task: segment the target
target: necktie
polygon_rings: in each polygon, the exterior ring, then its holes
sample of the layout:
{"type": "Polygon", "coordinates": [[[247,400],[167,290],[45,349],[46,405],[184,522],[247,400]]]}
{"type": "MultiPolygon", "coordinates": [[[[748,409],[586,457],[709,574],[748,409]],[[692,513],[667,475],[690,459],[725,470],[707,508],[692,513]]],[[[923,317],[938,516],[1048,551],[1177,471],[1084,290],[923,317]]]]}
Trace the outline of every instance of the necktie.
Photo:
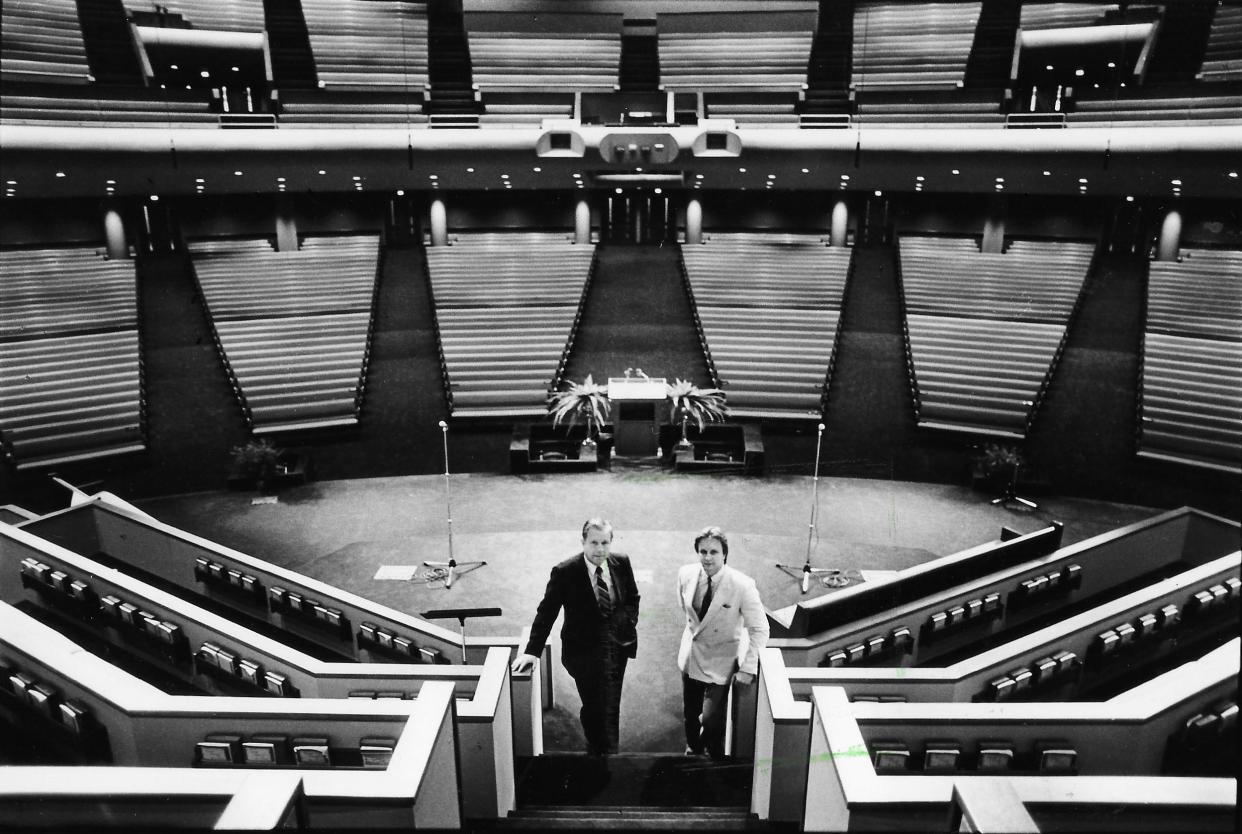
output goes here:
{"type": "Polygon", "coordinates": [[[704,619],[712,600],[713,592],[712,580],[710,576],[707,579],[707,586],[697,612],[700,620],[704,619]]]}
{"type": "Polygon", "coordinates": [[[597,566],[595,574],[595,588],[597,600],[600,610],[601,616],[606,618],[611,615],[612,605],[608,587],[603,577],[602,566],[597,566]]]}

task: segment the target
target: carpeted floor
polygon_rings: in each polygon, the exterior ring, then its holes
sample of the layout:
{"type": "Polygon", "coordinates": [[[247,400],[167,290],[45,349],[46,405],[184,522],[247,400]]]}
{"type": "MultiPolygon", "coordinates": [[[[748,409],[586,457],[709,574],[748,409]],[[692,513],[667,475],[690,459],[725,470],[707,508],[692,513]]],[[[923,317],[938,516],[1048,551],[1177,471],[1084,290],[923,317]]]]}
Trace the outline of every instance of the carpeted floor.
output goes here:
{"type": "MultiPolygon", "coordinates": [[[[153,516],[230,547],[301,572],[414,615],[428,609],[496,605],[504,616],[470,622],[471,634],[517,635],[532,617],[552,565],[579,550],[581,521],[596,514],[610,518],[617,527],[615,549],[632,555],[642,598],[639,653],[627,674],[622,716],[622,749],[638,752],[680,751],[680,683],[675,658],[682,626],[675,608],[673,584],[678,566],[691,561],[694,532],[711,523],[731,532],[730,565],[755,578],[767,607],[774,610],[800,600],[798,570],[807,556],[813,481],[803,476],[755,478],[672,475],[650,470],[582,475],[531,476],[455,475],[451,478],[454,555],[458,560],[485,560],[488,565],[462,576],[453,588],[374,578],[381,565],[415,565],[448,557],[445,484],[440,476],[396,477],[313,483],[280,493],[275,503],[255,503],[251,493],[202,493],[139,502],[153,516]],[[792,565],[793,574],[777,569],[777,563],[792,565]]],[[[1047,499],[1036,512],[1020,512],[990,505],[984,497],[958,486],[820,477],[817,533],[809,545],[814,565],[843,569],[858,582],[900,569],[997,538],[1002,524],[1027,533],[1057,519],[1065,524],[1066,544],[1156,514],[1145,508],[1072,499],[1047,499]]],[[[556,708],[545,717],[548,750],[581,750],[576,694],[566,673],[556,669],[556,708]]]]}

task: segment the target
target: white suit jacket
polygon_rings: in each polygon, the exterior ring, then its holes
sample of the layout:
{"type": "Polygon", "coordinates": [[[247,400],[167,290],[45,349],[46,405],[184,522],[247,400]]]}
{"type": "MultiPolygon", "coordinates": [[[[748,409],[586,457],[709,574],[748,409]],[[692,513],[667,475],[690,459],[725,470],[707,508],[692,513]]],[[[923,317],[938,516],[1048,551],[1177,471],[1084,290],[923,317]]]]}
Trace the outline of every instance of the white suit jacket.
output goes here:
{"type": "Polygon", "coordinates": [[[736,668],[751,674],[757,673],[758,656],[766,644],[769,633],[767,617],[753,579],[725,565],[713,578],[713,596],[709,609],[701,622],[694,608],[694,594],[703,568],[697,563],[683,566],[678,573],[678,602],[687,620],[679,651],[678,664],[682,672],[697,680],[718,684],[727,683],[736,668]]]}

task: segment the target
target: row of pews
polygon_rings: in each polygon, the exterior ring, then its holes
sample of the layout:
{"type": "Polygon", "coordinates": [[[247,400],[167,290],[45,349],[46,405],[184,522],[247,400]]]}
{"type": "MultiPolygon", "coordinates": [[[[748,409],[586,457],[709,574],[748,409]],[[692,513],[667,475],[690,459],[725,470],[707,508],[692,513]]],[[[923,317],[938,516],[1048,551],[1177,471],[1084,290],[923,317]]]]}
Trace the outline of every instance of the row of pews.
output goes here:
{"type": "Polygon", "coordinates": [[[0,438],[6,459],[21,469],[145,450],[145,409],[134,261],[109,261],[94,247],[52,249],[10,250],[0,253],[0,412],[0,438]]]}
{"type": "Polygon", "coordinates": [[[198,241],[188,244],[195,275],[220,356],[251,429],[255,434],[355,424],[361,411],[369,359],[379,261],[379,237],[372,235],[303,238],[299,251],[275,252],[267,239],[198,241]]]}
{"type": "Polygon", "coordinates": [[[1242,251],[1185,249],[1177,262],[1151,261],[1149,268],[1146,311],[1141,358],[1138,443],[1140,456],[1176,461],[1235,473],[1242,471],[1242,281],[1242,251]]]}
{"type": "Polygon", "coordinates": [[[974,238],[904,237],[899,242],[902,303],[908,367],[918,424],[929,428],[1023,438],[1050,383],[1094,255],[1094,244],[1060,241],[1009,241],[1006,253],[981,253],[974,238]]]}
{"type": "Polygon", "coordinates": [[[851,86],[856,89],[897,86],[903,88],[952,89],[962,86],[982,3],[927,2],[901,3],[888,0],[863,0],[856,5],[853,21],[853,53],[851,86]]]}
{"type": "Polygon", "coordinates": [[[320,87],[350,89],[397,88],[422,91],[428,82],[428,26],[426,2],[407,2],[403,0],[371,0],[343,3],[338,0],[300,0],[320,87]]]}
{"type": "MultiPolygon", "coordinates": [[[[1229,830],[1236,805],[1240,565],[1237,523],[1182,508],[1063,548],[1059,524],[1024,535],[1004,529],[999,540],[899,572],[894,578],[825,595],[769,614],[774,634],[761,659],[754,743],[754,806],[768,820],[802,824],[802,830],[941,830],[969,784],[998,789],[1011,805],[999,818],[1022,813],[1016,796],[1037,794],[1075,822],[1111,830],[1159,828],[1165,811],[1147,806],[1149,782],[1164,804],[1202,811],[1202,830],[1229,830]]],[[[734,735],[735,748],[752,740],[734,735]]],[[[1012,827],[983,830],[1045,830],[1012,827]]]]}
{"type": "Polygon", "coordinates": [[[73,85],[83,85],[92,81],[75,2],[71,0],[9,0],[0,7],[0,78],[6,85],[15,82],[50,82],[73,85]]]}
{"type": "Polygon", "coordinates": [[[548,394],[558,384],[574,337],[593,268],[594,246],[574,244],[564,233],[505,232],[456,235],[450,246],[428,248],[427,264],[439,343],[442,372],[451,414],[460,417],[513,417],[545,415],[548,394]]]}
{"type": "Polygon", "coordinates": [[[828,247],[819,235],[756,233],[714,233],[701,245],[685,245],[682,250],[685,277],[694,308],[703,347],[717,384],[725,390],[731,412],[736,417],[779,419],[817,419],[822,413],[830,379],[853,250],[828,247]]]}
{"type": "MultiPolygon", "coordinates": [[[[170,775],[185,783],[162,800],[182,813],[177,822],[207,828],[240,809],[191,799],[243,767],[256,785],[245,829],[271,828],[281,820],[331,827],[348,826],[459,828],[464,817],[503,818],[514,803],[514,756],[540,753],[541,711],[538,677],[509,677],[508,665],[518,640],[473,640],[464,664],[462,640],[454,632],[167,526],[127,505],[99,497],[16,527],[0,524],[0,718],[9,730],[22,723],[40,738],[37,762],[10,743],[0,800],[7,821],[28,820],[30,795],[55,805],[58,793],[100,808],[131,809],[120,817],[145,826],[157,819],[131,807],[168,790],[170,775]],[[152,777],[115,779],[139,767],[152,777]],[[70,764],[75,775],[56,785],[70,764]]],[[[55,810],[72,818],[72,805],[55,810]]]]}

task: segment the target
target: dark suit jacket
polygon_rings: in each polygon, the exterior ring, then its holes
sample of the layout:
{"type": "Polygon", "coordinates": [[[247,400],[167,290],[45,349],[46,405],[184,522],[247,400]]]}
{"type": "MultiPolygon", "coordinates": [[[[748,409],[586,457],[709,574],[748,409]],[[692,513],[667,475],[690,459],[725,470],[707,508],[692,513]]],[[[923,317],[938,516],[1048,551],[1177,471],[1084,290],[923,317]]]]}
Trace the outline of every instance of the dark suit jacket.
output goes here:
{"type": "MultiPolygon", "coordinates": [[[[563,608],[565,615],[561,633],[563,666],[575,677],[599,660],[601,630],[603,626],[593,584],[584,566],[585,556],[580,553],[554,566],[531,628],[531,635],[524,652],[537,656],[542,652],[559,611],[563,608]]],[[[628,657],[635,658],[637,643],[636,629],[640,597],[628,556],[614,553],[609,556],[608,566],[616,598],[611,622],[614,638],[628,657]]]]}

